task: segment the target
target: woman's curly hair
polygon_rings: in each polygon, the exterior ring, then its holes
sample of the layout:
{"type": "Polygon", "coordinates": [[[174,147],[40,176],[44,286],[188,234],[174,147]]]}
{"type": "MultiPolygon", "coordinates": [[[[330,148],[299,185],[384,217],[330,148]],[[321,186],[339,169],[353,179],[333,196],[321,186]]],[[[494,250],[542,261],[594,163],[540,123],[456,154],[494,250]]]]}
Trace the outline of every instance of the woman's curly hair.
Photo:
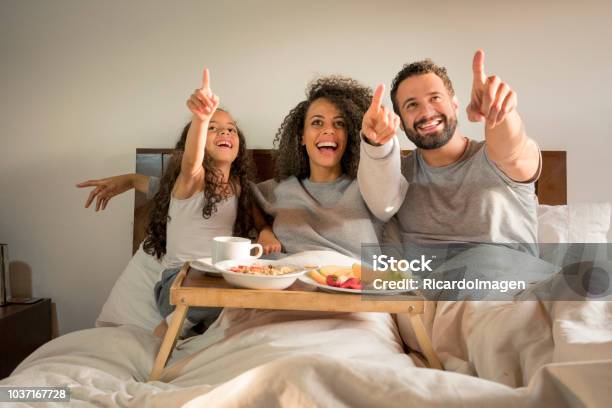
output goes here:
{"type": "MultiPolygon", "coordinates": [[[[237,156],[230,167],[230,178],[228,183],[223,183],[221,170],[215,168],[210,157],[206,154],[203,163],[205,171],[204,190],[204,206],[202,214],[203,218],[208,219],[217,211],[217,204],[231,195],[236,195],[238,202],[236,218],[233,228],[233,235],[252,238],[254,223],[251,213],[252,201],[249,185],[254,173],[254,167],[250,153],[247,149],[244,135],[238,127],[239,148],[237,156]]],[[[153,199],[153,207],[150,212],[146,238],[143,245],[144,251],[161,259],[166,253],[166,233],[167,223],[170,218],[168,213],[171,196],[174,184],[180,173],[185,142],[191,123],[184,127],[180,138],[175,147],[176,151],[173,155],[161,179],[159,190],[153,199]]]]}
{"type": "Polygon", "coordinates": [[[341,160],[342,172],[352,178],[356,177],[359,160],[360,142],[359,134],[363,116],[371,104],[372,96],[372,90],[353,79],[340,76],[328,76],[313,80],[306,88],[306,99],[293,108],[284,119],[275,136],[274,145],[278,148],[276,157],[275,180],[280,181],[292,176],[301,179],[309,177],[310,173],[309,159],[306,148],[301,143],[307,111],[312,102],[320,98],[324,98],[332,103],[340,110],[346,122],[347,138],[346,149],[341,160]]]}

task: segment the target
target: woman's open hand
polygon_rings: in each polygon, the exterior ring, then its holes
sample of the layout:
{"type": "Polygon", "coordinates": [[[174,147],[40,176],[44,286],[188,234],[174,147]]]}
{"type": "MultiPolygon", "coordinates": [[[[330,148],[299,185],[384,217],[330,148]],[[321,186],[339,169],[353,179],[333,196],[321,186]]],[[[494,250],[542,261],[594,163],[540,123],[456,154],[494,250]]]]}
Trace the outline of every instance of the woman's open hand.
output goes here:
{"type": "Polygon", "coordinates": [[[102,179],[84,181],[76,185],[78,188],[95,187],[90,193],[85,204],[85,208],[89,208],[94,199],[96,199],[96,204],[95,211],[104,210],[111,198],[124,192],[129,190],[134,187],[134,181],[131,173],[102,179]]]}

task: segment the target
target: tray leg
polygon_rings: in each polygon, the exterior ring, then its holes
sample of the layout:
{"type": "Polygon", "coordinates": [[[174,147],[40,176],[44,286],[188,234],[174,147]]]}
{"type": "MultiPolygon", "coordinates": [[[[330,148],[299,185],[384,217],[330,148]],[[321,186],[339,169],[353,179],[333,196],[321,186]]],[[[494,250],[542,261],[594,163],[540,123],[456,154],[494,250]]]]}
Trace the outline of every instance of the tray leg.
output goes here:
{"type": "Polygon", "coordinates": [[[417,339],[417,341],[431,368],[443,370],[443,367],[437,355],[434,350],[430,339],[427,333],[420,315],[415,313],[410,315],[410,321],[417,339]]]}
{"type": "Polygon", "coordinates": [[[174,315],[160,347],[158,354],[155,360],[154,365],[149,377],[149,381],[154,381],[160,378],[166,363],[176,343],[178,335],[183,324],[188,309],[188,305],[182,304],[178,304],[174,312],[174,315]]]}

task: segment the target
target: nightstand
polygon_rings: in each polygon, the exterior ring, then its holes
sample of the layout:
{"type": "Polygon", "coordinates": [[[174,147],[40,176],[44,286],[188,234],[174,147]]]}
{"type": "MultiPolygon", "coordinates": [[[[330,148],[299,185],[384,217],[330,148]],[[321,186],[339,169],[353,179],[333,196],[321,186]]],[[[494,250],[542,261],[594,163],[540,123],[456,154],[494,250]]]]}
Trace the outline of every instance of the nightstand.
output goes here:
{"type": "Polygon", "coordinates": [[[40,346],[50,340],[52,335],[51,310],[51,299],[42,299],[34,304],[13,304],[0,307],[0,379],[9,376],[14,369],[30,354],[40,346]]]}

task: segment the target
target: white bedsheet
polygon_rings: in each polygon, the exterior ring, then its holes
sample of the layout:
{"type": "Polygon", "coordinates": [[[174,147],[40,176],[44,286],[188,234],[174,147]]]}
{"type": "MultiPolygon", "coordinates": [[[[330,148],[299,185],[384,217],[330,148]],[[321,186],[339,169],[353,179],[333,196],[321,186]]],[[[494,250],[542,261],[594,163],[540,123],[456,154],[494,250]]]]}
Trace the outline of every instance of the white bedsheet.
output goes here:
{"type": "MultiPolygon", "coordinates": [[[[188,406],[240,407],[245,406],[346,406],[487,407],[562,406],[609,407],[612,393],[612,302],[544,302],[426,302],[425,324],[432,336],[434,347],[449,372],[421,368],[419,362],[403,353],[401,337],[411,346],[417,346],[404,316],[398,316],[399,330],[388,314],[299,312],[226,309],[206,334],[179,342],[162,381],[146,382],[160,343],[149,331],[133,326],[105,327],[74,332],[49,342],[26,359],[9,378],[0,381],[1,386],[70,386],[73,406],[188,406]]],[[[352,260],[321,253],[294,255],[292,263],[309,262],[314,258],[326,263],[351,264],[352,260]]]]}
{"type": "MultiPolygon", "coordinates": [[[[435,345],[448,363],[450,357],[463,362],[480,375],[505,379],[504,372],[527,385],[518,388],[464,374],[419,368],[402,350],[397,331],[390,316],[385,314],[343,314],[300,312],[226,310],[214,326],[204,335],[183,341],[173,356],[164,382],[145,382],[160,342],[149,333],[133,326],[90,329],[67,334],[43,346],[21,364],[12,376],[2,381],[0,385],[70,386],[72,393],[72,406],[232,406],[409,406],[428,407],[479,406],[608,406],[611,400],[612,346],[611,305],[603,302],[560,302],[545,308],[527,308],[521,310],[526,320],[539,314],[550,319],[549,332],[553,339],[534,334],[535,343],[528,341],[505,320],[506,306],[490,304],[469,309],[469,314],[483,323],[475,325],[472,318],[466,317],[463,324],[444,332],[448,340],[435,345]],[[467,358],[457,351],[468,350],[467,358]],[[488,319],[494,312],[499,319],[488,319]]],[[[454,305],[446,304],[436,309],[440,316],[454,305]]]]}

